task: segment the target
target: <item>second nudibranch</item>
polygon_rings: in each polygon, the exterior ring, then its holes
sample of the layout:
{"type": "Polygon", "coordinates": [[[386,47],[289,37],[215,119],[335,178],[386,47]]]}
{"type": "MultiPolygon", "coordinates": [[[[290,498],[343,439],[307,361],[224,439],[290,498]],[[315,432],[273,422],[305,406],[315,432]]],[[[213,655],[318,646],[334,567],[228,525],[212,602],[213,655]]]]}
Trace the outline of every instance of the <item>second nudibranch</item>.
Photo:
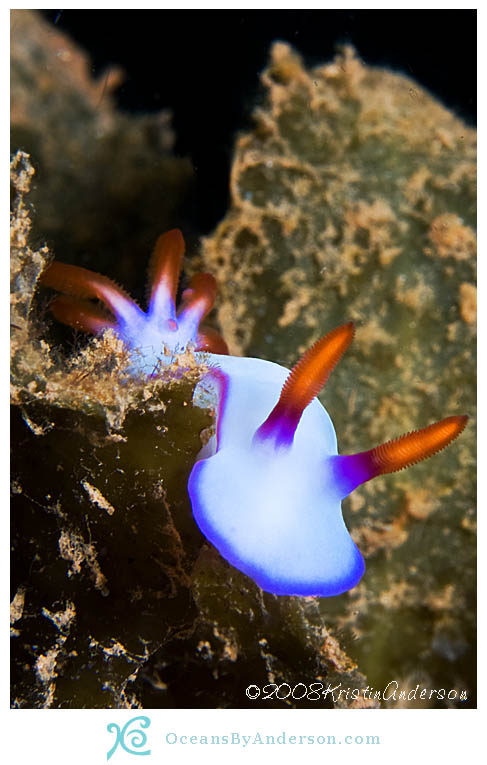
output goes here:
{"type": "Polygon", "coordinates": [[[159,236],[150,267],[151,290],[147,313],[141,310],[133,300],[109,279],[82,268],[53,262],[43,275],[43,283],[64,293],[56,298],[51,307],[57,319],[82,330],[98,333],[112,328],[130,349],[133,372],[153,375],[162,363],[170,363],[174,354],[192,348],[199,359],[211,368],[200,385],[212,386],[218,399],[215,437],[203,448],[190,475],[188,486],[194,517],[203,534],[231,564],[252,578],[264,590],[278,595],[335,596],[357,585],[364,571],[364,562],[343,521],[341,503],[357,486],[379,475],[399,470],[440,451],[462,432],[468,419],[465,415],[455,415],[356,455],[338,455],[335,431],[326,410],[316,397],[354,336],[353,323],[344,324],[320,339],[308,350],[291,371],[269,361],[229,356],[225,343],[215,331],[200,324],[213,305],[216,294],[216,282],[210,274],[194,275],[189,289],[182,293],[182,306],[176,311],[175,300],[185,241],[178,229],[159,236]],[[91,302],[94,297],[102,302],[104,310],[91,302]]]}

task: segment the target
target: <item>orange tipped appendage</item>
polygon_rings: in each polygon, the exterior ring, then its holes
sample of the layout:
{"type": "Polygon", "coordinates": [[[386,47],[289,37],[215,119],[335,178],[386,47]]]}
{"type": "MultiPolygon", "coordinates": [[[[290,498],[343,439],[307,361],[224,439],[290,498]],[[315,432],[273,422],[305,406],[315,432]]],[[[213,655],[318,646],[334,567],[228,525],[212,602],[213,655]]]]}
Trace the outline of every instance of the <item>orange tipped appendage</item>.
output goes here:
{"type": "MultiPolygon", "coordinates": [[[[55,261],[43,272],[40,278],[41,283],[48,287],[54,288],[67,295],[77,298],[96,298],[102,301],[110,310],[118,320],[130,322],[135,320],[140,310],[134,302],[121,288],[108,278],[84,268],[55,261]]],[[[73,307],[77,302],[73,301],[73,307]]]]}
{"type": "Polygon", "coordinates": [[[184,291],[182,296],[183,302],[181,307],[178,312],[177,318],[179,327],[182,332],[189,337],[194,337],[198,343],[198,330],[200,322],[212,308],[215,300],[217,291],[216,282],[213,276],[209,274],[204,273],[193,276],[191,280],[190,287],[184,291]]]}
{"type": "Polygon", "coordinates": [[[177,228],[160,236],[156,243],[149,270],[151,278],[150,298],[147,312],[142,311],[138,306],[124,291],[108,278],[80,267],[53,262],[40,278],[44,285],[65,293],[51,304],[55,316],[61,321],[83,331],[100,332],[112,328],[130,349],[137,351],[139,361],[138,367],[151,374],[167,350],[178,354],[189,347],[221,354],[228,354],[228,349],[222,338],[213,330],[200,327],[200,323],[214,305],[217,291],[216,281],[211,274],[199,274],[192,277],[189,288],[183,291],[181,308],[176,312],[175,303],[180,269],[185,247],[182,235],[177,228]],[[96,299],[103,302],[110,315],[88,299],[96,299]]]}
{"type": "Polygon", "coordinates": [[[338,456],[334,458],[336,480],[342,490],[342,496],[345,497],[359,485],[379,475],[395,472],[432,456],[446,447],[464,430],[469,417],[465,415],[458,415],[449,417],[424,428],[407,434],[391,440],[370,450],[353,455],[338,456]]]}
{"type": "Polygon", "coordinates": [[[158,237],[149,266],[148,272],[151,289],[149,303],[149,311],[170,318],[175,318],[175,303],[180,271],[185,248],[183,236],[179,229],[174,229],[158,237]]]}
{"type": "Polygon", "coordinates": [[[430,457],[443,449],[455,439],[464,429],[469,419],[465,414],[446,418],[427,427],[407,434],[378,446],[368,452],[371,468],[375,475],[385,474],[398,471],[430,457]]]}
{"type": "Polygon", "coordinates": [[[78,330],[94,333],[100,333],[108,329],[117,330],[117,323],[109,316],[102,309],[90,302],[76,298],[63,296],[58,296],[50,305],[50,309],[57,320],[78,330]]]}
{"type": "Polygon", "coordinates": [[[201,273],[193,276],[190,283],[190,287],[184,291],[182,296],[183,304],[179,313],[184,313],[190,310],[195,310],[202,320],[207,315],[213,306],[217,295],[217,287],[215,278],[210,273],[201,273]]]}
{"type": "Polygon", "coordinates": [[[352,341],[354,334],[354,324],[350,322],[335,329],[319,340],[305,353],[291,371],[284,385],[278,402],[266,421],[260,427],[254,436],[259,440],[271,438],[281,445],[288,445],[292,442],[296,428],[304,410],[325,384],[334,368],[352,341]]]}
{"type": "Polygon", "coordinates": [[[306,407],[326,383],[332,371],[352,341],[354,334],[354,324],[350,322],[335,329],[319,340],[302,356],[298,363],[294,366],[283,387],[278,406],[284,410],[291,412],[299,418],[306,407]]]}
{"type": "Polygon", "coordinates": [[[198,332],[196,350],[199,351],[205,351],[222,355],[229,355],[229,350],[225,341],[217,331],[210,327],[203,327],[198,332]]]}

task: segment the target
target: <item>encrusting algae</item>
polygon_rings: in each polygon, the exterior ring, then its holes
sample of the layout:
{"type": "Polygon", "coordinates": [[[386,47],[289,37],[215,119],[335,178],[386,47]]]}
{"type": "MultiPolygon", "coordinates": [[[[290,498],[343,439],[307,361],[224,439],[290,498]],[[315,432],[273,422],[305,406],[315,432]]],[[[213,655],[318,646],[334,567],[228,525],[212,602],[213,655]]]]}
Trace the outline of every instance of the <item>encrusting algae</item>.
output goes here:
{"type": "MultiPolygon", "coordinates": [[[[320,396],[333,417],[342,453],[413,429],[440,417],[445,410],[475,412],[476,134],[411,80],[386,70],[366,67],[348,47],[332,62],[308,71],[289,44],[275,43],[262,81],[267,97],[255,111],[255,129],[238,137],[231,175],[231,208],[212,236],[204,240],[202,266],[218,274],[221,294],[216,314],[231,353],[267,358],[291,366],[298,353],[310,347],[329,327],[353,319],[357,333],[345,364],[334,370],[333,384],[320,396]]],[[[404,473],[365,485],[350,497],[346,521],[358,546],[368,552],[367,577],[351,592],[321,606],[328,625],[333,625],[376,688],[394,676],[418,673],[434,686],[467,686],[474,694],[475,594],[475,428],[472,421],[457,447],[404,473]],[[454,607],[433,609],[426,605],[432,595],[452,586],[454,607]],[[383,591],[397,591],[393,608],[384,611],[381,601],[383,591]],[[404,578],[408,581],[408,597],[401,595],[404,578]]]]}

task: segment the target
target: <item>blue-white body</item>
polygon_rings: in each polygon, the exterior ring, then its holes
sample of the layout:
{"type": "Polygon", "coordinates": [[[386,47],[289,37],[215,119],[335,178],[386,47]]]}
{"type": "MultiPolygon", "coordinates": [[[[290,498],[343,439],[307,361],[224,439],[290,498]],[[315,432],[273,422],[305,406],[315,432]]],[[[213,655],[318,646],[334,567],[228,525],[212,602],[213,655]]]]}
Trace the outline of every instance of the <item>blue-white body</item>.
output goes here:
{"type": "MultiPolygon", "coordinates": [[[[303,412],[290,449],[276,451],[271,445],[253,443],[254,434],[276,404],[289,371],[279,365],[265,360],[207,354],[206,363],[220,373],[214,378],[220,402],[217,411],[217,435],[202,453],[191,474],[188,485],[194,516],[201,530],[230,563],[254,579],[262,589],[278,594],[331,596],[354,587],[364,572],[364,562],[343,521],[340,496],[330,458],[337,455],[337,440],[330,417],[317,398],[303,412]]],[[[206,387],[209,381],[207,376],[201,384],[206,387]]]]}

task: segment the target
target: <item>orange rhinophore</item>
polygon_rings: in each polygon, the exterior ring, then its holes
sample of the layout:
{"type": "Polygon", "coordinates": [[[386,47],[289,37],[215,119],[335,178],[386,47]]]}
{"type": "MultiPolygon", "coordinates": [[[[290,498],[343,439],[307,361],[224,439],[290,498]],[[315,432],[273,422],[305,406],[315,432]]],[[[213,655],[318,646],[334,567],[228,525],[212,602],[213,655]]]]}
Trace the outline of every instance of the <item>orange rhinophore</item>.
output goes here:
{"type": "Polygon", "coordinates": [[[279,400],[267,419],[258,430],[255,436],[257,440],[271,439],[282,446],[291,443],[295,432],[304,410],[320,391],[327,381],[334,368],[352,341],[354,334],[354,324],[350,322],[333,330],[316,342],[300,359],[290,372],[283,387],[279,400]]]}
{"type": "Polygon", "coordinates": [[[359,485],[377,476],[398,471],[430,457],[448,446],[464,429],[469,417],[465,415],[454,415],[421,429],[412,432],[386,442],[370,450],[352,455],[343,455],[335,457],[335,470],[337,479],[342,485],[345,497],[359,485]]]}

